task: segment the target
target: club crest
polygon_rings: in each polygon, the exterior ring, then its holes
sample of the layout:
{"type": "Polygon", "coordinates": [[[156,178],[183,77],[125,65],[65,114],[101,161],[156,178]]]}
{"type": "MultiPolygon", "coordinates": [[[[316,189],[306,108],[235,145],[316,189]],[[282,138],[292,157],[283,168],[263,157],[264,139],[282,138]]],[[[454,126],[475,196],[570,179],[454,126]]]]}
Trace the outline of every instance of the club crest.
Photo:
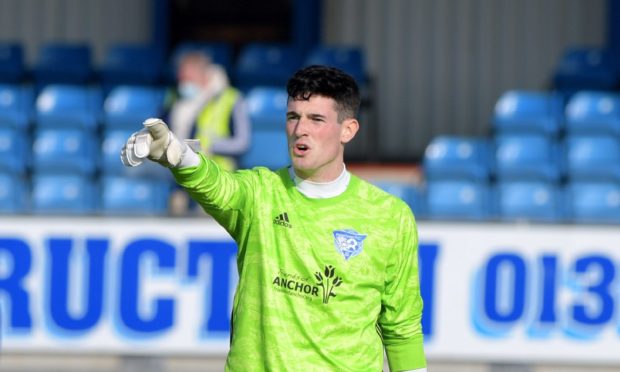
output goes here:
{"type": "Polygon", "coordinates": [[[343,257],[347,260],[357,255],[362,252],[363,246],[363,241],[368,235],[361,234],[351,229],[346,229],[344,230],[337,230],[333,231],[334,239],[334,243],[337,250],[343,257]]]}

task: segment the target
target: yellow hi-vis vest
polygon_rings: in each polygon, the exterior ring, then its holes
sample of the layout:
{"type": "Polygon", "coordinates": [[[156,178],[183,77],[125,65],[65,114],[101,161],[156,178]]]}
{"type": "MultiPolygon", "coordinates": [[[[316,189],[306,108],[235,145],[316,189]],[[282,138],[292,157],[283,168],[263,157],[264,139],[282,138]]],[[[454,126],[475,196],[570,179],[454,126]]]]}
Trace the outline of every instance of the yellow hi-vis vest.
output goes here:
{"type": "Polygon", "coordinates": [[[210,149],[213,143],[219,139],[230,137],[231,133],[230,128],[230,121],[234,105],[237,100],[239,93],[235,88],[227,88],[218,96],[207,104],[198,117],[196,131],[195,135],[200,141],[202,147],[207,154],[224,169],[231,171],[236,170],[236,163],[233,158],[219,155],[210,154],[210,149]]]}

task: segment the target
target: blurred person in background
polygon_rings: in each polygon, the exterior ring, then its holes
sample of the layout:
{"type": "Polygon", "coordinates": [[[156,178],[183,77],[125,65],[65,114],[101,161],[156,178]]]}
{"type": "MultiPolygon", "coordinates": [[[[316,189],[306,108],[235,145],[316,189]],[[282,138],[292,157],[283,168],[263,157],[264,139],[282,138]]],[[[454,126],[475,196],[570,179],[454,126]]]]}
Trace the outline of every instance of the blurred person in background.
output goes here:
{"type": "MultiPolygon", "coordinates": [[[[250,142],[250,121],[243,97],[240,91],[231,86],[225,70],[222,66],[212,63],[209,57],[202,52],[191,51],[181,55],[178,62],[176,96],[170,108],[168,115],[168,121],[174,134],[179,138],[197,138],[200,142],[202,151],[211,159],[228,171],[236,170],[238,157],[248,150],[250,142]]],[[[177,190],[172,195],[170,202],[170,211],[172,215],[186,215],[190,210],[190,203],[187,193],[177,190]]]]}
{"type": "Polygon", "coordinates": [[[356,135],[360,125],[356,118],[360,103],[359,89],[353,78],[337,69],[323,66],[310,66],[297,72],[287,83],[288,99],[285,130],[292,166],[273,171],[263,167],[229,172],[197,151],[189,141],[181,142],[159,118],[144,121],[145,128],[130,137],[121,153],[123,164],[137,167],[145,157],[170,168],[176,180],[236,240],[238,247],[237,260],[239,279],[233,303],[231,327],[231,344],[226,363],[226,371],[382,371],[385,351],[391,371],[426,371],[421,322],[422,306],[418,273],[418,238],[415,218],[406,203],[348,172],[344,163],[344,148],[356,135]]]}
{"type": "Polygon", "coordinates": [[[178,63],[177,76],[178,84],[177,89],[178,97],[172,105],[168,117],[168,122],[173,133],[179,138],[195,138],[200,140],[202,151],[223,168],[229,171],[236,169],[237,158],[248,150],[250,139],[250,121],[241,92],[231,86],[225,70],[222,66],[212,63],[208,56],[200,52],[188,52],[180,56],[178,63]]]}

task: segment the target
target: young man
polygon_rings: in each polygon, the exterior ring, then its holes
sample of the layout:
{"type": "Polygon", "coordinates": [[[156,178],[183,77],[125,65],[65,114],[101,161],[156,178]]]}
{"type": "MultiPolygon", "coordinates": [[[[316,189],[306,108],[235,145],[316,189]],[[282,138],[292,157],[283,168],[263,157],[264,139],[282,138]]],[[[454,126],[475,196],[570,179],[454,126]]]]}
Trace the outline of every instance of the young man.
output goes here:
{"type": "Polygon", "coordinates": [[[289,96],[286,129],[292,166],[274,172],[262,167],[230,173],[190,149],[173,136],[162,121],[151,118],[144,123],[147,128],[130,138],[121,156],[125,165],[138,165],[144,156],[170,167],[176,179],[207,212],[231,234],[238,244],[239,281],[233,304],[231,342],[226,368],[231,371],[307,371],[382,371],[384,347],[392,371],[426,371],[421,325],[422,303],[419,289],[417,247],[417,230],[413,214],[404,202],[363,181],[346,170],[343,160],[344,147],[356,134],[360,125],[355,118],[360,102],[358,87],[353,79],[339,70],[321,66],[311,66],[298,71],[290,80],[287,87],[289,96]]]}

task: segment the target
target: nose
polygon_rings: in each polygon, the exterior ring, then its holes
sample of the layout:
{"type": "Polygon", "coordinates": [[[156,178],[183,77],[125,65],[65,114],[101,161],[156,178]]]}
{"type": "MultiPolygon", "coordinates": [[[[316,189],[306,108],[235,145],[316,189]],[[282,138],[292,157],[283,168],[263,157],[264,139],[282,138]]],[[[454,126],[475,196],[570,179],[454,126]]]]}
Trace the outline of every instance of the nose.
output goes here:
{"type": "Polygon", "coordinates": [[[296,137],[300,137],[307,134],[308,122],[308,120],[302,116],[294,123],[294,128],[293,133],[296,137]]]}

